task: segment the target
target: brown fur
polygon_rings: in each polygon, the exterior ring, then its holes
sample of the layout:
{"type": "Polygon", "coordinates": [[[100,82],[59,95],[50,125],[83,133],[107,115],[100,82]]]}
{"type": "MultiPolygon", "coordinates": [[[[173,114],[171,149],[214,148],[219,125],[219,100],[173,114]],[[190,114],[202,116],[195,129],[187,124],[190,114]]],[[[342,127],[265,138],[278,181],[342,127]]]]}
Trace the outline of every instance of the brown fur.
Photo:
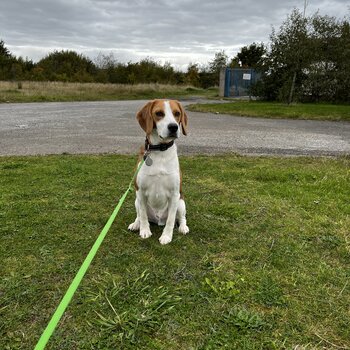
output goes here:
{"type": "MultiPolygon", "coordinates": [[[[135,166],[135,171],[136,171],[140,163],[143,159],[143,158],[145,151],[145,147],[143,146],[141,146],[140,149],[138,156],[138,161],[136,167],[135,166]]],[[[134,179],[134,186],[136,190],[137,192],[139,188],[137,184],[137,174],[134,179]]]]}
{"type": "Polygon", "coordinates": [[[152,116],[152,110],[155,103],[155,101],[149,101],[137,114],[137,118],[141,127],[146,133],[146,135],[150,135],[152,131],[155,126],[155,123],[152,116]]]}
{"type": "Polygon", "coordinates": [[[182,190],[182,173],[180,168],[180,199],[184,199],[184,196],[182,190]]]}
{"type": "Polygon", "coordinates": [[[176,120],[178,121],[181,126],[182,132],[185,135],[187,135],[187,131],[188,119],[187,115],[181,104],[176,100],[171,100],[170,103],[171,108],[176,120]],[[180,116],[178,117],[175,116],[176,111],[178,111],[180,112],[180,116]]]}

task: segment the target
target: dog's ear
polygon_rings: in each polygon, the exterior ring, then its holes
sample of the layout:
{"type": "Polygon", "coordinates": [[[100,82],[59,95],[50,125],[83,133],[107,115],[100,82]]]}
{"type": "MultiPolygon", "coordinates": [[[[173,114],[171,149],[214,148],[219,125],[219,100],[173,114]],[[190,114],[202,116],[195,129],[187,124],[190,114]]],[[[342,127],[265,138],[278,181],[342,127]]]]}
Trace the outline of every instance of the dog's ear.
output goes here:
{"type": "Polygon", "coordinates": [[[137,119],[141,127],[146,133],[146,135],[147,135],[151,134],[154,127],[154,123],[152,115],[152,109],[155,101],[149,101],[137,114],[137,119]]]}
{"type": "Polygon", "coordinates": [[[180,102],[177,101],[178,104],[181,112],[180,120],[179,123],[180,123],[183,135],[187,135],[188,117],[184,109],[180,103],[180,102]]]}

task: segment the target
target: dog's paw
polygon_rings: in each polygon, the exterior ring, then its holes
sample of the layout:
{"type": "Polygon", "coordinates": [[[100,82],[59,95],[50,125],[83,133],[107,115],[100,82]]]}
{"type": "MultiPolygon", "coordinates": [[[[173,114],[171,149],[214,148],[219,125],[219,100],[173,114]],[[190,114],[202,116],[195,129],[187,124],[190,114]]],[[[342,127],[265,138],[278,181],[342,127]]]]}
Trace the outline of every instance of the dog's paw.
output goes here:
{"type": "Polygon", "coordinates": [[[160,238],[159,237],[159,242],[163,245],[170,243],[172,241],[173,231],[173,230],[166,227],[165,227],[160,238]]]}
{"type": "Polygon", "coordinates": [[[128,230],[133,231],[138,231],[140,229],[140,225],[139,220],[135,220],[135,222],[134,222],[128,226],[128,230]]]}
{"type": "Polygon", "coordinates": [[[189,229],[187,225],[185,224],[181,224],[178,229],[179,232],[185,235],[186,234],[189,232],[189,229]]]}
{"type": "Polygon", "coordinates": [[[148,238],[152,236],[152,233],[149,228],[145,229],[141,229],[140,232],[140,237],[144,239],[148,238]]]}
{"type": "Polygon", "coordinates": [[[171,242],[172,240],[172,235],[165,234],[163,233],[159,239],[160,244],[165,245],[171,242]]]}

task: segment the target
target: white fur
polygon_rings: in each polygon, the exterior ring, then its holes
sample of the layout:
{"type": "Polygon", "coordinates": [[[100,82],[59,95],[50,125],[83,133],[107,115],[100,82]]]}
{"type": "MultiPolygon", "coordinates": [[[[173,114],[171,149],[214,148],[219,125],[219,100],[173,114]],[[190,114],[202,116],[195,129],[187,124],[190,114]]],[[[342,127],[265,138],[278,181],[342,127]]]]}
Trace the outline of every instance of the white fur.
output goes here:
{"type": "MultiPolygon", "coordinates": [[[[169,101],[164,101],[164,109],[165,115],[157,124],[157,137],[155,141],[159,144],[159,140],[167,140],[168,138],[168,125],[171,124],[177,123],[172,113],[169,101]]],[[[177,132],[177,138],[179,137],[180,127],[177,132]]],[[[169,141],[170,143],[170,138],[169,141]]],[[[151,142],[152,144],[152,139],[151,142]]]]}
{"type": "MultiPolygon", "coordinates": [[[[129,230],[135,231],[140,230],[140,237],[147,238],[152,235],[150,228],[149,221],[161,225],[165,225],[163,232],[159,240],[161,244],[167,244],[171,242],[175,223],[177,221],[179,225],[179,232],[185,234],[189,232],[186,222],[186,208],[184,200],[180,198],[180,172],[176,146],[175,144],[166,151],[153,151],[149,154],[153,162],[151,166],[143,164],[137,176],[137,187],[135,205],[137,216],[134,222],[128,226],[129,230]]],[[[152,144],[158,144],[164,140],[171,141],[168,137],[168,125],[171,123],[177,123],[173,115],[168,101],[164,101],[164,106],[165,116],[160,120],[150,136],[150,140],[152,144]]]]}

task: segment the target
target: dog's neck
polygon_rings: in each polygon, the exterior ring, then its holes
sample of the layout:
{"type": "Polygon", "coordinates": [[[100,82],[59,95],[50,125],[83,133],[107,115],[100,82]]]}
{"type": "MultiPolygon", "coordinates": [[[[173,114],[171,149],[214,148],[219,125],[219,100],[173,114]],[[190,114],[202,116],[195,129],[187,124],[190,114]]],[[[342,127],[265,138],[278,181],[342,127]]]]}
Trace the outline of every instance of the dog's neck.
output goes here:
{"type": "Polygon", "coordinates": [[[154,145],[149,142],[148,138],[146,138],[145,143],[145,152],[150,153],[148,152],[157,151],[163,152],[166,151],[173,146],[174,146],[174,140],[173,140],[168,143],[162,143],[154,145]]]}
{"type": "MultiPolygon", "coordinates": [[[[167,175],[174,174],[179,172],[179,163],[177,153],[177,148],[175,143],[170,140],[166,140],[168,145],[171,141],[171,146],[167,147],[166,150],[151,150],[148,152],[146,151],[148,155],[152,160],[152,165],[143,167],[144,171],[148,175],[167,175]]],[[[164,144],[164,140],[163,142],[156,132],[154,132],[146,138],[150,144],[155,146],[164,144]]]]}

